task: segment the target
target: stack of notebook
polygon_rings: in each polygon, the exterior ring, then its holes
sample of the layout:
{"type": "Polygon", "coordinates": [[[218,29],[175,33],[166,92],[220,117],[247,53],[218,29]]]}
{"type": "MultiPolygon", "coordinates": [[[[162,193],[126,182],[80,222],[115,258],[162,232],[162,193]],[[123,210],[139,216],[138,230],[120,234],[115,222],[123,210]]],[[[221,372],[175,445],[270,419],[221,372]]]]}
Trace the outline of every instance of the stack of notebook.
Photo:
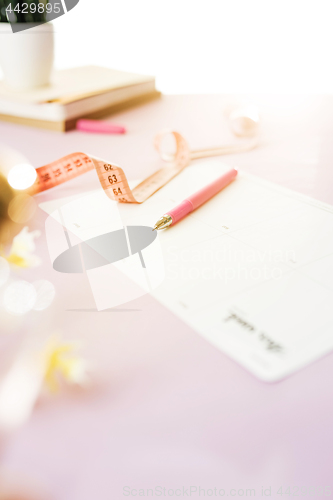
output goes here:
{"type": "Polygon", "coordinates": [[[0,81],[0,120],[45,128],[58,131],[66,131],[74,128],[78,119],[83,118],[99,118],[132,105],[138,104],[159,96],[160,94],[155,87],[155,79],[151,77],[94,66],[86,66],[58,71],[54,73],[51,85],[28,91],[14,91],[6,87],[4,83],[0,81]]]}

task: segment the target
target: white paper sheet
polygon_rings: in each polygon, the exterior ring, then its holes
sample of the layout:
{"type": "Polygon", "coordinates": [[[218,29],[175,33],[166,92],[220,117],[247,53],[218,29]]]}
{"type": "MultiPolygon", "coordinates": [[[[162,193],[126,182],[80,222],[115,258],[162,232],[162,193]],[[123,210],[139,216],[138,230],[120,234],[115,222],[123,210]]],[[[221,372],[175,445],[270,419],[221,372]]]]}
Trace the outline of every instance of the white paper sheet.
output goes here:
{"type": "MultiPolygon", "coordinates": [[[[211,200],[175,226],[159,233],[166,275],[164,280],[150,293],[207,340],[244,366],[262,380],[277,381],[333,349],[333,207],[241,172],[236,180],[211,200]]],[[[227,167],[217,160],[194,163],[142,205],[119,205],[123,225],[152,225],[158,218],[188,195],[223,173],[227,167]]],[[[41,206],[47,211],[46,203],[41,206]]]]}

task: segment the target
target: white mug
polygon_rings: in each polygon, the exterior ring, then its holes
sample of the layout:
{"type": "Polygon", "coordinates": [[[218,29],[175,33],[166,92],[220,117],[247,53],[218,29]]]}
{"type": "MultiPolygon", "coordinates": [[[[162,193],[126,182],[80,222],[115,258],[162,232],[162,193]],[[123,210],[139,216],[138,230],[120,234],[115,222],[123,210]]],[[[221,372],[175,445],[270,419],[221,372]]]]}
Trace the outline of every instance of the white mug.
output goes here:
{"type": "Polygon", "coordinates": [[[13,33],[9,23],[0,23],[0,65],[4,74],[4,80],[7,86],[17,90],[24,90],[44,86],[50,83],[50,78],[53,65],[54,55],[54,40],[53,25],[49,23],[30,27],[29,29],[13,33]]]}

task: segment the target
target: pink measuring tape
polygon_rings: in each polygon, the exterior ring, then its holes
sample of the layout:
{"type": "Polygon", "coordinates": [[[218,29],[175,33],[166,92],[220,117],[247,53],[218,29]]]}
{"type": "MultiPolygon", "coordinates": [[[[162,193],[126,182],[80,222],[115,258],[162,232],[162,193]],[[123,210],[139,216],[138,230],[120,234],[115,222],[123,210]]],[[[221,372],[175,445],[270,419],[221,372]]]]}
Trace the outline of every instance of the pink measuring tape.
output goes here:
{"type": "Polygon", "coordinates": [[[36,169],[37,175],[36,181],[26,192],[33,195],[59,185],[80,175],[91,170],[95,169],[99,178],[102,187],[109,198],[118,202],[131,203],[142,203],[177,175],[189,164],[191,160],[205,157],[249,151],[257,146],[257,139],[247,143],[195,151],[191,152],[185,139],[176,131],[165,131],[158,134],[155,138],[154,145],[166,165],[148,177],[132,190],[129,186],[124,170],[120,166],[81,152],[73,153],[51,163],[36,169]],[[176,144],[176,151],[174,155],[166,155],[162,153],[161,147],[163,138],[170,133],[174,137],[176,144]]]}

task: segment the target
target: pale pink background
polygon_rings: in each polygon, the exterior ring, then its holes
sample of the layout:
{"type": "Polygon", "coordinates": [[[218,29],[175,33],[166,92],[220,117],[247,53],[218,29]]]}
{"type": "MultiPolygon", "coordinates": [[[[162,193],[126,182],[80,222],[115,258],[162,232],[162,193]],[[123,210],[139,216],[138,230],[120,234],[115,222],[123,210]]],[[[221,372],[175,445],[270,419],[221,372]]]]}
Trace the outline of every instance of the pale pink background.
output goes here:
{"type": "MultiPolygon", "coordinates": [[[[1,465],[40,481],[50,490],[55,500],[117,500],[123,498],[123,487],[140,488],[197,486],[203,488],[255,488],[259,497],[262,487],[272,487],[272,498],[282,498],[275,493],[279,487],[330,487],[332,482],[333,438],[332,426],[333,410],[332,400],[333,354],[329,355],[279,383],[270,385],[257,380],[244,369],[208,343],[148,295],[111,311],[95,312],[90,289],[83,276],[66,276],[52,270],[43,235],[37,248],[44,264],[37,269],[20,273],[25,280],[47,278],[55,284],[57,295],[53,307],[42,313],[29,313],[16,331],[1,338],[3,361],[11,337],[44,329],[47,335],[59,331],[68,339],[85,339],[84,353],[95,366],[95,383],[87,392],[71,391],[39,403],[30,421],[2,445],[1,465]]],[[[193,148],[214,146],[234,140],[223,112],[226,105],[237,98],[206,96],[169,97],[114,116],[112,120],[129,128],[126,136],[103,136],[71,132],[65,135],[0,123],[0,140],[23,152],[36,167],[74,151],[91,153],[122,165],[130,178],[143,178],[161,164],[152,146],[154,134],[165,127],[181,131],[193,148]]],[[[333,204],[333,99],[328,97],[284,96],[254,96],[253,100],[259,104],[262,116],[262,146],[253,152],[225,157],[225,161],[247,171],[319,199],[333,204]]],[[[99,184],[95,173],[91,172],[39,197],[44,200],[97,188],[99,184]]],[[[46,215],[40,210],[33,225],[42,229],[46,215]]]]}

